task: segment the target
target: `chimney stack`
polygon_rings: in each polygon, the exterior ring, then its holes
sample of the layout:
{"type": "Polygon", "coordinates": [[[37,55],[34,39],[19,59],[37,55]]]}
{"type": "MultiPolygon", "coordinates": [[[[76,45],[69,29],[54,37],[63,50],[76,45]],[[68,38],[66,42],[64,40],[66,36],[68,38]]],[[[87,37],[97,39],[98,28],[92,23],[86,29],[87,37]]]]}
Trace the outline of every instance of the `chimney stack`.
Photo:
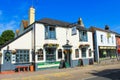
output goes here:
{"type": "Polygon", "coordinates": [[[16,30],[16,36],[20,35],[19,34],[19,30],[16,30]]]}
{"type": "Polygon", "coordinates": [[[84,27],[84,25],[82,19],[83,18],[79,18],[78,21],[78,25],[84,27]]]}
{"type": "Polygon", "coordinates": [[[107,25],[105,25],[105,30],[109,30],[109,26],[107,25]]]}
{"type": "Polygon", "coordinates": [[[29,11],[29,25],[33,23],[34,23],[35,19],[35,10],[32,6],[29,11]]]}

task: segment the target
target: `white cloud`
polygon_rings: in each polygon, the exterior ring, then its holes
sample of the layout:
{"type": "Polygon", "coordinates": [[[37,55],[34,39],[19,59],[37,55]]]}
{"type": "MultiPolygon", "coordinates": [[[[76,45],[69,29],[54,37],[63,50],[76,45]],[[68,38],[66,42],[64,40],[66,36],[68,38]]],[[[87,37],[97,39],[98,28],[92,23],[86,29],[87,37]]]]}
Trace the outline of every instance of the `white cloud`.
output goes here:
{"type": "Polygon", "coordinates": [[[17,22],[15,21],[11,21],[7,23],[0,23],[0,35],[3,31],[8,30],[13,30],[14,31],[17,27],[17,22]]]}

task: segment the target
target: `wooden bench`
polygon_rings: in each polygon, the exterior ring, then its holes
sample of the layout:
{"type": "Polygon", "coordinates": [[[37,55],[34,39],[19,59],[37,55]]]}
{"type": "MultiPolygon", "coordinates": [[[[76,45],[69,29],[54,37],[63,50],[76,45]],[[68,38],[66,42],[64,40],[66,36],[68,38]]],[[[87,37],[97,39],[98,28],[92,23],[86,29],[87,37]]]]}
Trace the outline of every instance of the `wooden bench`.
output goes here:
{"type": "Polygon", "coordinates": [[[16,68],[18,71],[19,73],[21,70],[25,71],[29,71],[29,66],[16,66],[16,68]]]}

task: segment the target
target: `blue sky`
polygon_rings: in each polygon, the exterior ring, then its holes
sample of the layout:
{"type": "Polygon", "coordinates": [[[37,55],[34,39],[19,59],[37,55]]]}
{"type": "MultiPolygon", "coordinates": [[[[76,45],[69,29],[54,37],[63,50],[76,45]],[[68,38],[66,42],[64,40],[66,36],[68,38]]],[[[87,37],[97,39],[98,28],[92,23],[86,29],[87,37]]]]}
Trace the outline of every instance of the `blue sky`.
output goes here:
{"type": "MultiPolygon", "coordinates": [[[[83,20],[84,24],[88,29],[91,26],[95,26],[103,29],[106,24],[110,26],[110,29],[119,33],[120,25],[120,0],[33,0],[34,1],[33,4],[36,10],[36,20],[38,20],[42,18],[51,18],[64,21],[73,23],[77,21],[80,16],[83,20]]],[[[5,30],[11,29],[15,31],[17,29],[19,29],[21,20],[28,20],[28,11],[30,7],[32,4],[32,0],[4,0],[0,0],[0,34],[5,30]]]]}

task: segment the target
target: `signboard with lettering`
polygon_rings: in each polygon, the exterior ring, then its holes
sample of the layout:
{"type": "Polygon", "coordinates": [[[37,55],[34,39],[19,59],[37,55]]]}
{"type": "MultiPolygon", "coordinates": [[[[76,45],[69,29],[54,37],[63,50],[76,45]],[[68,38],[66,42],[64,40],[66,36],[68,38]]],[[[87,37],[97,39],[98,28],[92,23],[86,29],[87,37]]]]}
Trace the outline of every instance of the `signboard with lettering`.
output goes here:
{"type": "Polygon", "coordinates": [[[75,25],[72,29],[72,35],[76,35],[77,33],[76,27],[75,25]]]}

